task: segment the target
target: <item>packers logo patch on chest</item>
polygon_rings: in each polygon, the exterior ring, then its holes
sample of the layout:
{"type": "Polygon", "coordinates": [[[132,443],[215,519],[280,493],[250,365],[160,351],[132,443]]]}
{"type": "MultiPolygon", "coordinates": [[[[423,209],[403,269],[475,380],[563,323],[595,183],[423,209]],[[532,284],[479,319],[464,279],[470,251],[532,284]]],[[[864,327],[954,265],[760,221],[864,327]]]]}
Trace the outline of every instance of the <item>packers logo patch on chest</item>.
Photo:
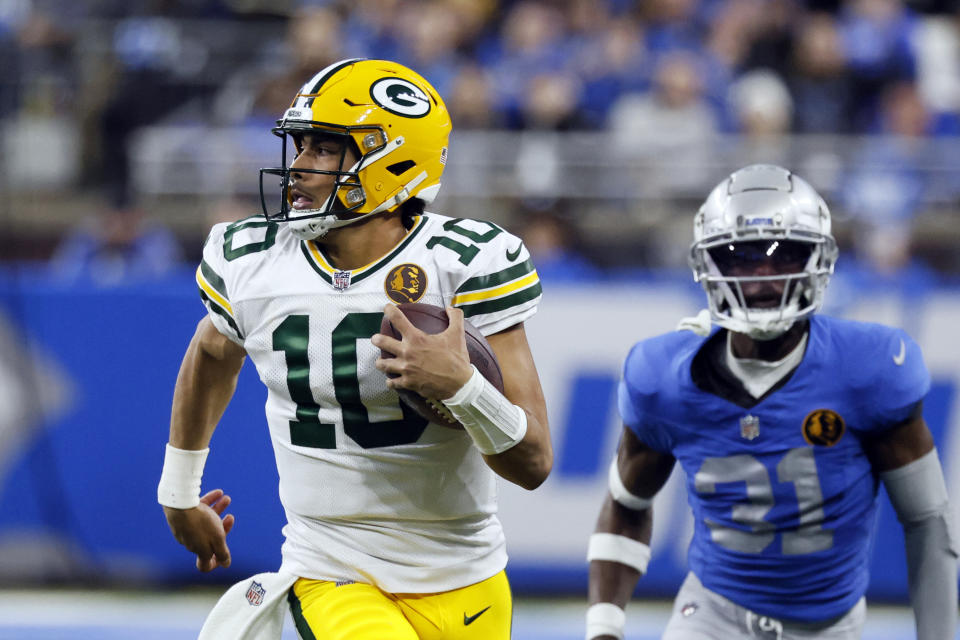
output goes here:
{"type": "Polygon", "coordinates": [[[422,298],[427,289],[427,274],[423,268],[415,264],[405,263],[392,268],[387,275],[384,282],[384,289],[387,296],[390,300],[398,304],[416,302],[422,298]]]}
{"type": "Polygon", "coordinates": [[[808,444],[829,447],[835,445],[841,438],[845,431],[845,422],[839,414],[829,409],[817,409],[808,414],[803,423],[803,436],[808,444]]]}

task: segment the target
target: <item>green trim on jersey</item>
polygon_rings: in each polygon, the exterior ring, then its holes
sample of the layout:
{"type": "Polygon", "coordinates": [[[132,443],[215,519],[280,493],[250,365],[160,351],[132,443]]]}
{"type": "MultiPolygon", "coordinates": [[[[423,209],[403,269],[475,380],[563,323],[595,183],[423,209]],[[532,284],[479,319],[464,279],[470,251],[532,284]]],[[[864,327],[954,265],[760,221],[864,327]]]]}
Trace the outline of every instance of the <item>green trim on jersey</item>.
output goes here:
{"type": "Polygon", "coordinates": [[[542,295],[542,287],[538,279],[534,285],[501,298],[479,302],[474,304],[466,304],[458,305],[463,311],[466,318],[489,313],[499,312],[514,306],[518,306],[533,300],[542,295]]]}
{"type": "Polygon", "coordinates": [[[243,335],[238,326],[235,320],[230,313],[209,296],[202,288],[198,287],[202,300],[209,304],[209,308],[216,313],[224,318],[240,340],[244,339],[243,335]]]}
{"type": "Polygon", "coordinates": [[[542,288],[532,260],[528,259],[523,262],[493,273],[469,278],[457,289],[450,304],[463,310],[466,318],[484,314],[497,312],[530,302],[542,294],[542,288]]]}
{"type": "Polygon", "coordinates": [[[225,299],[229,302],[229,298],[224,280],[223,280],[205,260],[202,260],[200,266],[203,277],[211,287],[225,299]]]}
{"type": "Polygon", "coordinates": [[[231,261],[246,255],[266,250],[274,245],[278,229],[278,223],[266,220],[261,216],[252,216],[231,224],[225,229],[223,237],[223,255],[225,260],[231,261]],[[236,248],[233,247],[233,237],[237,231],[257,228],[266,228],[264,239],[260,241],[255,241],[236,248]]]}
{"type": "Polygon", "coordinates": [[[300,246],[301,250],[305,257],[308,263],[321,277],[325,281],[329,284],[333,282],[332,277],[316,263],[308,247],[308,243],[305,241],[301,241],[300,246]]]}
{"type": "MultiPolygon", "coordinates": [[[[349,270],[351,274],[351,283],[356,283],[373,274],[393,260],[399,253],[403,251],[424,228],[428,219],[426,215],[422,215],[415,218],[414,226],[400,242],[385,256],[377,261],[354,270],[349,270]]],[[[329,258],[323,248],[310,241],[301,241],[300,247],[311,267],[328,283],[333,284],[332,274],[340,270],[333,267],[329,258]],[[316,254],[319,254],[320,262],[316,254]],[[311,244],[316,253],[311,248],[311,244]]]]}
{"type": "Polygon", "coordinates": [[[460,293],[480,290],[502,285],[507,282],[514,280],[535,270],[531,260],[529,259],[524,262],[494,273],[471,278],[465,281],[461,286],[457,288],[456,293],[460,293]]]}

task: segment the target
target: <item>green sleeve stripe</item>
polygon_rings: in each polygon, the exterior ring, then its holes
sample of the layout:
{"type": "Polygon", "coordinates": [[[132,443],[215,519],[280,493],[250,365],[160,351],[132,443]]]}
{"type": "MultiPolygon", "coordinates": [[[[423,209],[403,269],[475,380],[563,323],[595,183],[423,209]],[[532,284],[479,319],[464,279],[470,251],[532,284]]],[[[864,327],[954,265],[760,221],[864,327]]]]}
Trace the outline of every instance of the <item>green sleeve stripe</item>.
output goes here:
{"type": "Polygon", "coordinates": [[[224,318],[237,335],[237,337],[243,340],[243,336],[233,316],[210,298],[204,290],[201,287],[199,290],[201,298],[208,303],[213,311],[224,318]]]}
{"type": "Polygon", "coordinates": [[[464,305],[461,308],[467,318],[483,314],[498,312],[516,306],[526,303],[539,297],[542,293],[542,286],[538,280],[534,285],[501,298],[472,304],[464,305]]]}
{"type": "Polygon", "coordinates": [[[212,286],[214,290],[221,294],[223,298],[229,301],[225,283],[222,279],[205,260],[202,260],[200,266],[202,274],[208,283],[212,286]]]}
{"type": "Polygon", "coordinates": [[[471,278],[464,282],[455,292],[460,293],[481,290],[501,285],[507,282],[514,280],[527,274],[534,270],[534,266],[531,260],[529,259],[524,262],[495,273],[471,278]]]}

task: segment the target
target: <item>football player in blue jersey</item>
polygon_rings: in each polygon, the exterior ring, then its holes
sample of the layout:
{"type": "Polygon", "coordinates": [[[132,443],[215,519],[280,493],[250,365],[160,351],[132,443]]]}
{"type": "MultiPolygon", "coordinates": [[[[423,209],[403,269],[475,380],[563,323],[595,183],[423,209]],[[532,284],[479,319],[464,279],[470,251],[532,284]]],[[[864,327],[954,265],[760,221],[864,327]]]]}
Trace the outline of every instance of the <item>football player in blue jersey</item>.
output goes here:
{"type": "Polygon", "coordinates": [[[689,263],[708,296],[710,322],[686,324],[699,331],[682,330],[636,343],[627,357],[617,398],[625,429],[609,475],[609,489],[589,545],[590,574],[587,640],[623,638],[625,607],[650,558],[653,500],[678,461],[686,474],[686,485],[695,525],[688,553],[689,573],[678,594],[663,640],[728,640],[742,638],[849,640],[861,637],[879,482],[883,482],[905,531],[910,594],[919,640],[943,640],[955,637],[957,621],[957,554],[943,473],[921,406],[931,382],[918,345],[900,329],[816,315],[837,256],[828,207],[803,179],[775,165],[753,165],[734,172],[712,191],[696,216],[689,263]]]}

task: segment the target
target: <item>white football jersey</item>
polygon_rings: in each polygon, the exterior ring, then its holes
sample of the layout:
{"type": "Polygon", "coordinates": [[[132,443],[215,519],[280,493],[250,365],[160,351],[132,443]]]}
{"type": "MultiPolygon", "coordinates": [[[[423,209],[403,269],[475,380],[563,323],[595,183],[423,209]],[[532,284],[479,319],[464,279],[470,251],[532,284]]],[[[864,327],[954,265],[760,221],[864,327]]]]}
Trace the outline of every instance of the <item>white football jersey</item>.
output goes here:
{"type": "Polygon", "coordinates": [[[379,331],[385,303],[415,302],[457,306],[485,336],[515,325],[534,315],[542,293],[538,275],[522,242],[494,223],[428,214],[419,216],[406,236],[384,258],[351,271],[336,270],[317,243],[300,241],[285,226],[256,217],[212,227],[197,274],[200,293],[218,330],[245,348],[268,392],[266,415],[278,467],[281,499],[289,523],[284,527],[283,570],[309,579],[367,581],[388,592],[427,593],[462,587],[493,576],[506,565],[505,543],[496,512],[496,479],[465,432],[429,423],[401,403],[374,365],[378,352],[369,339],[379,331]]]}

